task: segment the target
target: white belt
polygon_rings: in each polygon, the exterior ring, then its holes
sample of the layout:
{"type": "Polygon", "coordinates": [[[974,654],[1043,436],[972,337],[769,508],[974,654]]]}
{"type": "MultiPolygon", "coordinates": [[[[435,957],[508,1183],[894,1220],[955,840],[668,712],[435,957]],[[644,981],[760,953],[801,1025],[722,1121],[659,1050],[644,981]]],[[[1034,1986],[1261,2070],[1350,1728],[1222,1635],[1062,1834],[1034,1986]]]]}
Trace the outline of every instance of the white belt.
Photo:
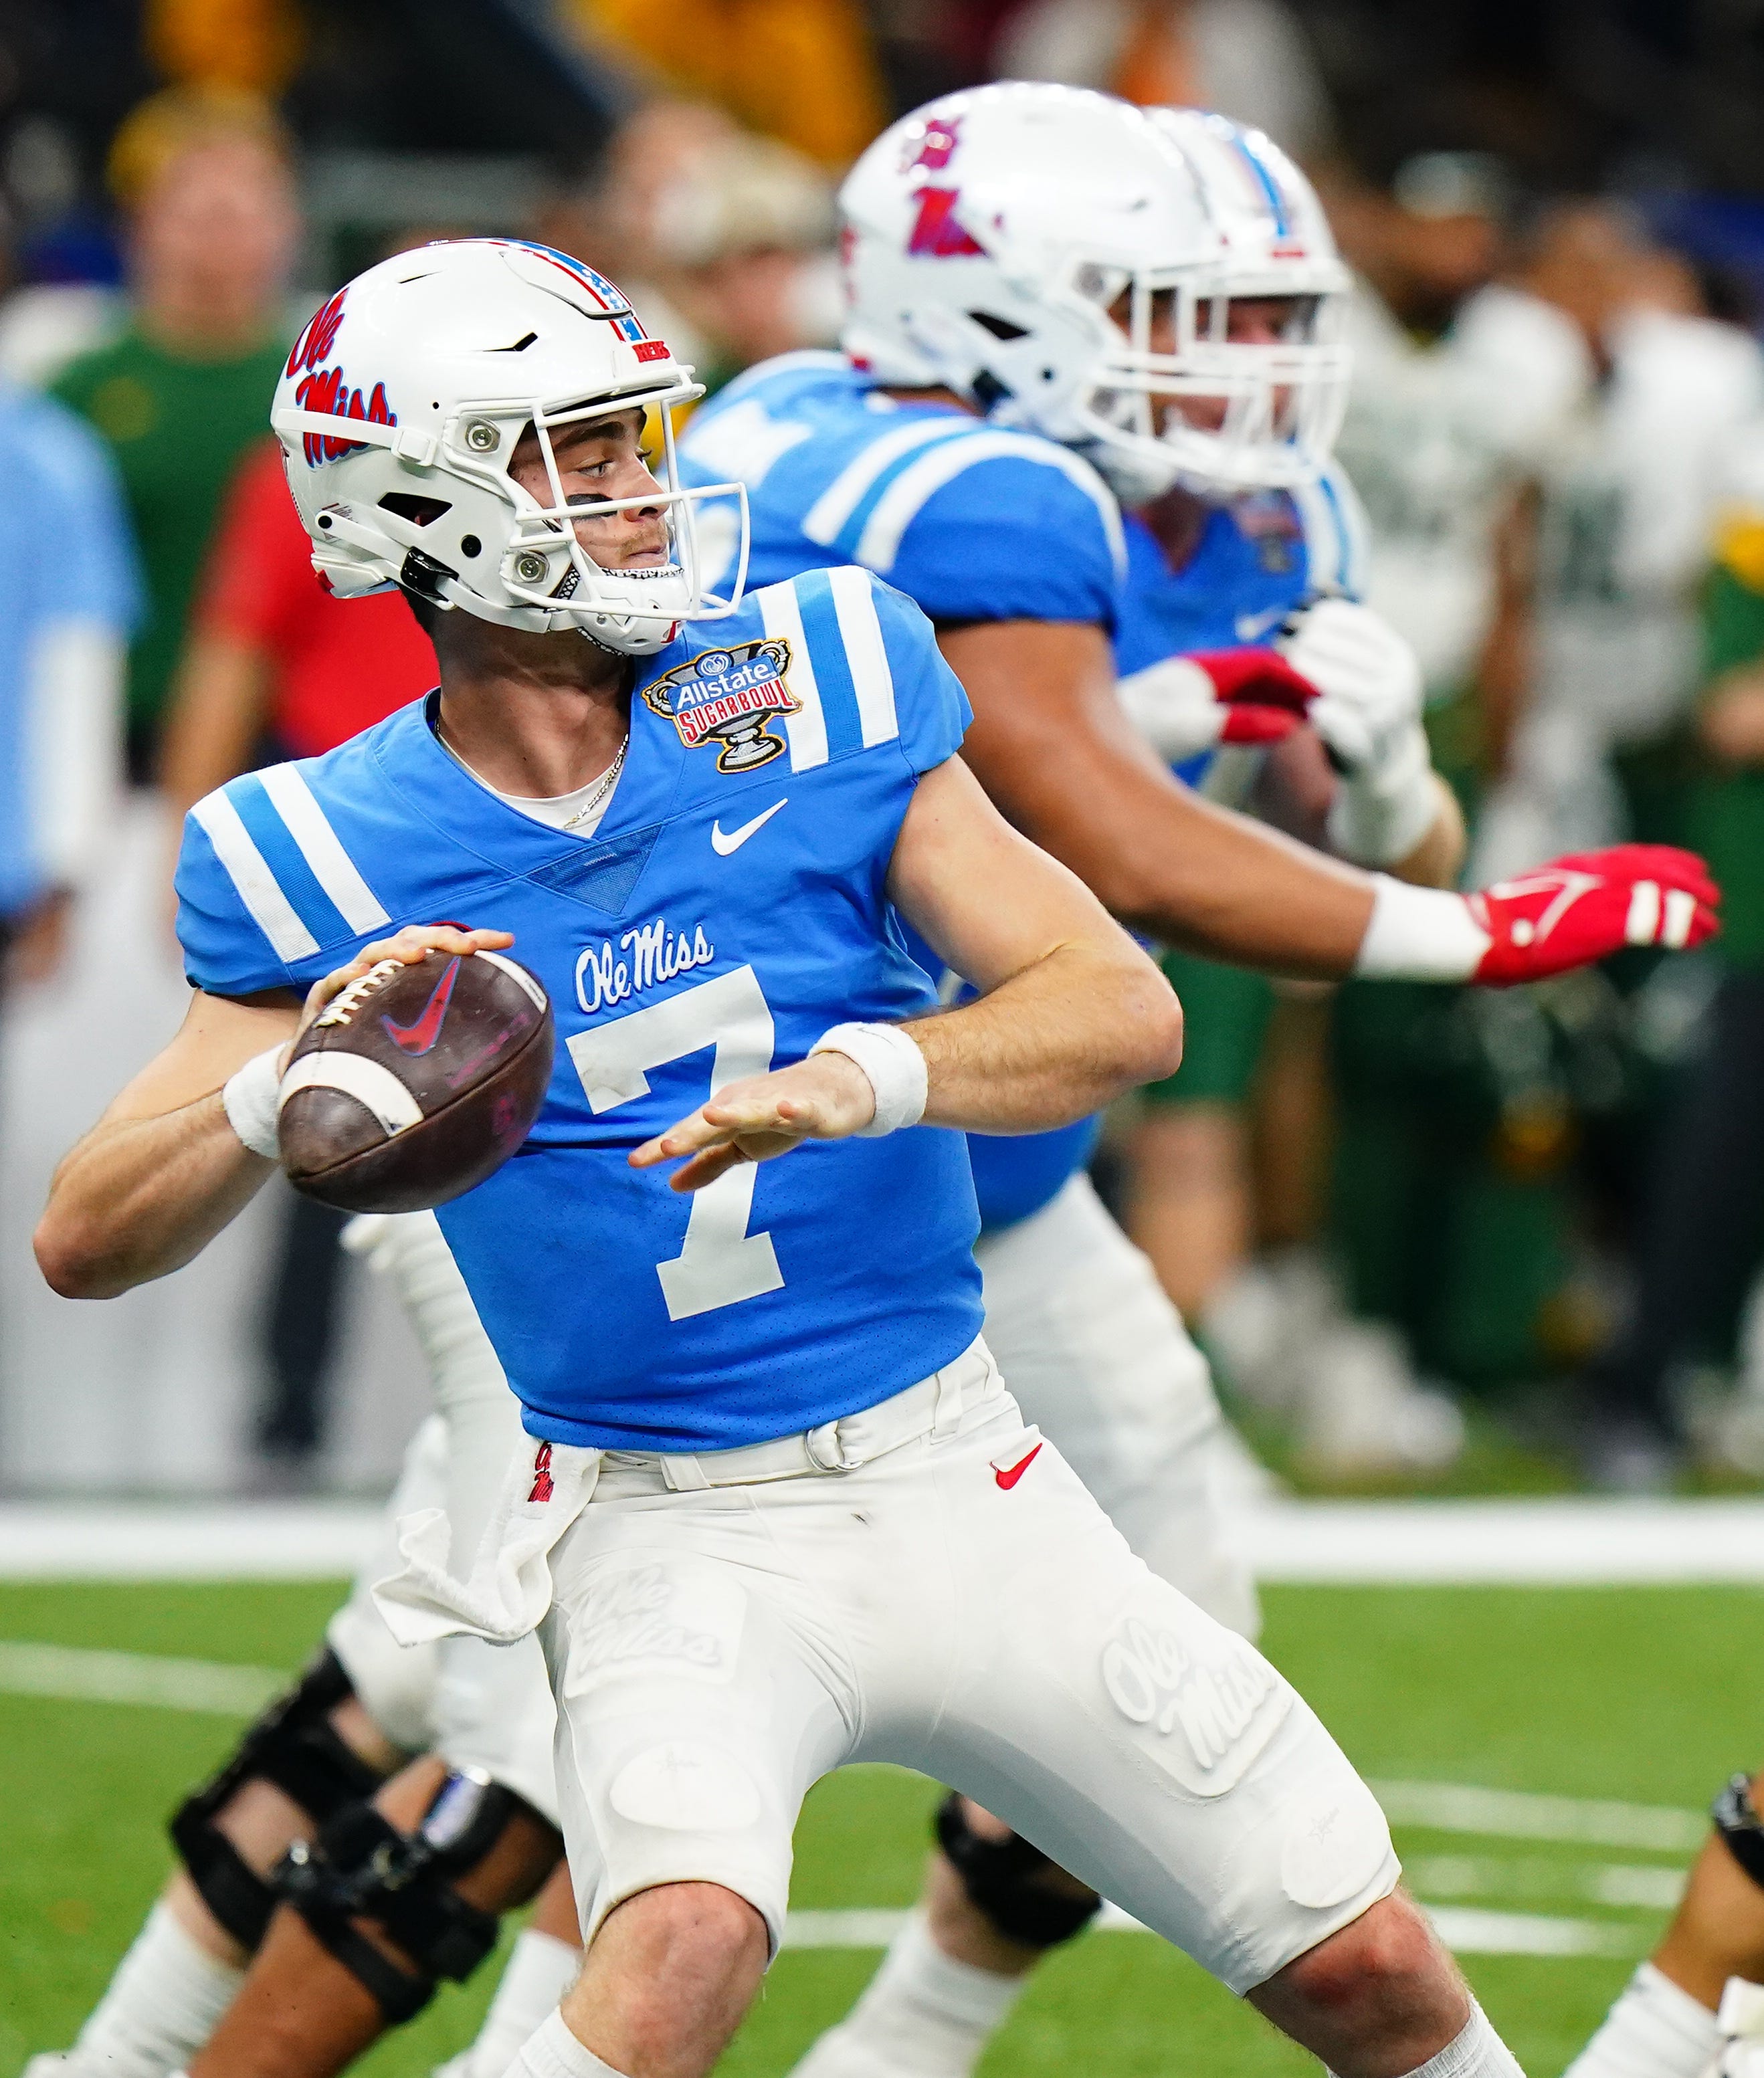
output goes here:
{"type": "Polygon", "coordinates": [[[921,1437],[951,1435],[959,1425],[964,1411],[1004,1388],[995,1361],[983,1340],[978,1339],[949,1365],[878,1404],[802,1433],[750,1446],[714,1452],[689,1454],[605,1453],[601,1462],[605,1473],[656,1468],[668,1491],[687,1492],[840,1473],[855,1468],[921,1437]]]}
{"type": "Polygon", "coordinates": [[[1002,1379],[983,1339],[977,1338],[961,1355],[938,1371],[876,1406],[801,1433],[735,1450],[684,1454],[607,1452],[589,1446],[534,1443],[527,1437],[503,1475],[499,1496],[463,1580],[449,1574],[449,1529],[444,1510],[432,1508],[399,1519],[399,1569],[372,1586],[374,1601],[399,1644],[414,1645],[462,1633],[506,1644],[528,1634],[544,1618],[552,1599],[550,1553],[593,1497],[604,1473],[616,1488],[621,1476],[657,1479],[668,1491],[694,1491],[851,1471],[922,1436],[953,1434],[967,1410],[1004,1392],[1002,1379]]]}

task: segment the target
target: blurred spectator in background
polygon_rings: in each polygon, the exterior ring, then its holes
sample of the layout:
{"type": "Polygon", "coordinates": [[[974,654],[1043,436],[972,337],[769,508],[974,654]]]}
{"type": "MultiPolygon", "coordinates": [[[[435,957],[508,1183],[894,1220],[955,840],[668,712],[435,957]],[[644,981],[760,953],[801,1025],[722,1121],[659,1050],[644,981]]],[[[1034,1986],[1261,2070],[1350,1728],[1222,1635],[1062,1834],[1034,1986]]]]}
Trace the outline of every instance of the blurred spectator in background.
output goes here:
{"type": "Polygon", "coordinates": [[[61,964],[73,903],[99,862],[118,792],[123,657],[141,604],[135,559],[112,464],[90,431],[58,403],[0,382],[0,981],[40,982],[61,964]]]}
{"type": "MultiPolygon", "coordinates": [[[[310,545],[291,502],[277,444],[266,440],[249,452],[231,485],[190,615],[190,631],[165,721],[161,771],[168,803],[180,818],[194,801],[240,773],[269,762],[320,755],[431,689],[437,678],[433,649],[399,592],[343,602],[326,593],[312,569],[310,545]]],[[[300,1486],[309,1478],[323,1445],[346,1262],[338,1241],[346,1216],[291,1191],[282,1192],[282,1228],[266,1296],[262,1332],[268,1388],[257,1412],[256,1442],[273,1486],[300,1486]]]]}
{"type": "MultiPolygon", "coordinates": [[[[1306,1461],[1340,1479],[1440,1469],[1461,1448],[1464,1428],[1448,1400],[1417,1373],[1481,1379],[1483,1352],[1457,1333],[1459,1260],[1472,1254],[1468,1230],[1500,1215],[1505,1183],[1485,1190],[1487,1093],[1473,1069],[1469,1093],[1448,1085],[1481,1050],[1482,1004],[1442,987],[1350,986],[1336,993],[1331,1016],[1300,995],[1281,1003],[1272,1049],[1239,1057],[1231,1095],[1254,1107],[1262,1253],[1215,1287],[1204,1321],[1227,1371],[1252,1397],[1279,1410],[1306,1461]],[[1331,1205],[1326,1236],[1304,1223],[1306,1207],[1331,1205]]],[[[1473,809],[1489,741],[1512,696],[1496,697],[1503,534],[1591,377],[1591,362],[1574,326],[1545,303],[1495,283],[1505,253],[1503,183],[1487,159],[1440,153],[1406,164],[1390,194],[1336,178],[1329,196],[1331,219],[1357,279],[1348,313],[1355,379],[1337,454],[1368,509],[1366,600],[1410,641],[1422,666],[1436,764],[1473,809]]],[[[1525,1275],[1506,1279],[1489,1312],[1523,1316],[1501,1358],[1524,1362],[1530,1354],[1532,1262],[1519,1240],[1514,1253],[1525,1275]]],[[[1478,1253],[1473,1275],[1487,1286],[1490,1262],[1478,1253]]]]}
{"type": "Polygon", "coordinates": [[[722,111],[700,104],[661,99],[638,110],[614,136],[597,179],[586,189],[558,188],[543,207],[537,229],[541,239],[585,259],[621,282],[650,333],[665,338],[711,391],[751,364],[780,352],[831,343],[841,308],[832,245],[834,217],[832,182],[805,154],[741,131],[722,111]]]}
{"type": "Polygon", "coordinates": [[[269,106],[242,93],[170,90],[139,107],[118,134],[110,160],[112,186],[129,214],[130,323],[117,341],[73,361],[57,378],[54,390],[96,427],[117,457],[144,561],[150,613],[129,661],[127,736],[130,774],[139,782],[152,777],[163,714],[200,561],[226,482],[244,449],[260,439],[286,341],[285,302],[301,227],[286,139],[269,106]]]}
{"type": "Polygon", "coordinates": [[[264,763],[320,755],[417,697],[437,682],[434,650],[399,593],[344,603],[325,592],[311,566],[310,545],[292,504],[276,442],[264,439],[245,455],[228,490],[190,611],[188,638],[178,670],[165,727],[161,778],[169,805],[179,818],[195,801],[232,778],[264,763]]]}
{"type": "Polygon", "coordinates": [[[1593,359],[1576,324],[1548,302],[1495,279],[1506,263],[1505,185],[1497,164],[1473,154],[1426,154],[1400,169],[1391,194],[1344,186],[1330,195],[1331,218],[1357,281],[1349,318],[1355,377],[1338,453],[1365,505],[1369,527],[1368,599],[1411,643],[1422,662],[1439,752],[1461,782],[1504,758],[1508,708],[1516,696],[1505,654],[1491,657],[1489,644],[1502,640],[1503,546],[1514,513],[1560,445],[1594,375],[1593,359]]]}
{"type": "Polygon", "coordinates": [[[678,93],[713,101],[750,128],[786,143],[832,171],[842,172],[889,119],[864,10],[856,0],[674,0],[665,39],[658,34],[655,10],[642,0],[564,0],[563,15],[589,42],[611,44],[626,65],[678,93]]]}
{"type": "Polygon", "coordinates": [[[1511,741],[1507,779],[1484,817],[1478,868],[1493,877],[1553,853],[1632,838],[1669,840],[1679,832],[1682,791],[1674,753],[1698,681],[1695,589],[1704,571],[1720,483],[1736,433],[1764,406],[1764,357],[1748,334],[1708,317],[1693,272],[1612,205],[1587,202],[1557,207],[1536,229],[1521,279],[1576,326],[1598,378],[1541,470],[1532,565],[1528,696],[1511,741]]]}
{"type": "Polygon", "coordinates": [[[992,50],[994,73],[999,77],[1049,80],[1102,89],[1139,103],[1207,107],[1264,130],[1301,161],[1327,155],[1333,142],[1333,122],[1327,88],[1299,20],[1280,0],[1030,0],[1005,25],[992,50]]]}
{"type": "Polygon", "coordinates": [[[1674,1086],[1674,1100],[1658,1121],[1642,1197],[1637,1289],[1628,1322],[1589,1371],[1586,1411],[1590,1467],[1603,1484],[1643,1488],[1666,1483],[1683,1456],[1687,1426],[1716,1465],[1756,1476],[1764,1467],[1764,1380],[1752,1378],[1745,1393],[1697,1396],[1691,1389],[1706,1367],[1730,1379],[1744,1307],[1764,1258],[1764,424],[1729,442],[1718,557],[1703,590],[1700,622],[1702,691],[1694,725],[1702,766],[1690,784],[1686,826],[1724,888],[1723,933],[1709,950],[1719,983],[1674,1086]]]}
{"type": "Polygon", "coordinates": [[[834,201],[830,182],[804,156],[768,140],[736,136],[710,154],[696,190],[676,187],[661,196],[654,224],[656,246],[669,258],[680,301],[712,348],[698,377],[713,390],[748,366],[781,353],[832,343],[842,311],[837,269],[833,259],[834,201]]]}

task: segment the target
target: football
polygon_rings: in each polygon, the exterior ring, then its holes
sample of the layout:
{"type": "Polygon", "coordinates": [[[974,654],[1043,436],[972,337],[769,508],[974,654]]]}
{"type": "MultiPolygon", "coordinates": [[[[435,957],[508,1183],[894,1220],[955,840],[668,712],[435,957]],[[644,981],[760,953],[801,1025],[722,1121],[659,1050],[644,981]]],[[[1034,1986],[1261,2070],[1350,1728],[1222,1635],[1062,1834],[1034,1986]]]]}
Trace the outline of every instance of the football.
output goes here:
{"type": "Polygon", "coordinates": [[[553,1062],[555,1025],[546,993],[527,970],[499,953],[483,951],[461,957],[432,952],[414,965],[386,960],[342,991],[308,1028],[292,1053],[279,1088],[278,1134],[284,1171],[298,1190],[332,1207],[354,1212],[400,1212],[433,1208],[459,1195],[489,1176],[525,1140],[543,1103],[553,1062]]]}

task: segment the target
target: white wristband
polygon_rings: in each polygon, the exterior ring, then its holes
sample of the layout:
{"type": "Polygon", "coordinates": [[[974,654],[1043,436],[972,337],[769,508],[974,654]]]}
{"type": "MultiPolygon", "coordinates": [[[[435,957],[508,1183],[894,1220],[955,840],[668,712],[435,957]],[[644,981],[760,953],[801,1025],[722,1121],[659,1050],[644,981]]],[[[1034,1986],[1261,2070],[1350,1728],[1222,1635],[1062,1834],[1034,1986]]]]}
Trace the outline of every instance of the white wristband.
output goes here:
{"type": "Polygon", "coordinates": [[[1419,887],[1380,874],[1372,876],[1375,890],[1374,908],[1355,961],[1353,972],[1361,978],[1449,983],[1470,980],[1493,941],[1479,925],[1464,897],[1450,891],[1419,887]]]}
{"type": "Polygon", "coordinates": [[[239,1140],[251,1152],[271,1161],[280,1161],[277,1129],[278,1099],[282,1049],[278,1045],[255,1057],[235,1073],[222,1089],[222,1100],[228,1120],[239,1140]]]}
{"type": "Polygon", "coordinates": [[[909,1034],[897,1026],[874,1023],[846,1023],[829,1029],[809,1050],[809,1055],[837,1051],[853,1061],[864,1072],[874,1091],[876,1107],[873,1119],[858,1132],[857,1137],[877,1137],[918,1123],[923,1116],[928,1097],[928,1069],[924,1054],[909,1034]]]}

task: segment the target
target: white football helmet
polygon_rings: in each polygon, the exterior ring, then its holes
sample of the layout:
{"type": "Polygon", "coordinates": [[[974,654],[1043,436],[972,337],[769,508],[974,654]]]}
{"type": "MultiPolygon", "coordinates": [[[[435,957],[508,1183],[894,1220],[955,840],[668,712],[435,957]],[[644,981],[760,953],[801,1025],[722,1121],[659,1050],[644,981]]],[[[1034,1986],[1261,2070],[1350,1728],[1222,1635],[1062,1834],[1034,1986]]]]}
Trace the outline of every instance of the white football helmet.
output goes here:
{"type": "Polygon", "coordinates": [[[441,240],[379,263],[340,290],[308,322],[287,359],[271,411],[296,507],[314,546],[313,565],[333,593],[351,597],[398,583],[433,601],[504,625],[541,632],[575,628],[610,650],[643,656],[663,648],[684,620],[732,613],[745,583],[748,535],[745,494],[733,484],[685,489],[678,480],[671,410],[704,394],[662,340],[649,339],[621,291],[585,264],[546,248],[513,240],[441,240]],[[552,429],[637,407],[654,414],[664,467],[656,492],[594,505],[593,515],[662,506],[674,551],[664,566],[608,570],[591,559],[575,535],[553,450],[552,429]],[[729,595],[710,592],[701,577],[693,509],[708,499],[733,498],[741,516],[738,555],[729,595]],[[550,486],[543,504],[509,475],[515,446],[529,425],[536,430],[550,486]]]}
{"type": "Polygon", "coordinates": [[[1009,81],[947,95],[896,123],[863,153],[841,190],[848,354],[890,386],[947,386],[1000,424],[1033,429],[1089,456],[1127,503],[1141,502],[1179,482],[1213,495],[1309,481],[1328,457],[1344,409],[1349,360],[1340,339],[1348,281],[1314,190],[1290,159],[1260,132],[1198,110],[1142,110],[1102,94],[1054,85],[1009,81]],[[1247,344],[1227,336],[1236,298],[1291,298],[1279,343],[1247,344]]]}

